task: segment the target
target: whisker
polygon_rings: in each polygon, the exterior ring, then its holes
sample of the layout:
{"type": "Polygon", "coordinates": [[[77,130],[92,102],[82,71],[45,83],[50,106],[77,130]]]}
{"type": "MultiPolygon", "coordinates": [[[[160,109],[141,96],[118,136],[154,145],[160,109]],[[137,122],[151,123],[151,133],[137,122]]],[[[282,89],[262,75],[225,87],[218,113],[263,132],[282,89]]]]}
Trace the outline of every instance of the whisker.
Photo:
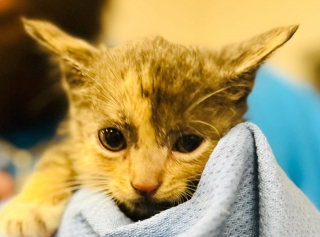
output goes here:
{"type": "Polygon", "coordinates": [[[227,107],[224,103],[223,106],[231,110],[234,115],[236,114],[236,111],[232,108],[228,106],[227,107]]]}
{"type": "Polygon", "coordinates": [[[231,86],[229,87],[222,88],[213,92],[208,94],[208,95],[202,97],[194,103],[189,106],[186,110],[186,114],[187,113],[193,109],[207,99],[217,94],[230,88],[231,88],[231,86]]]}
{"type": "Polygon", "coordinates": [[[59,192],[63,192],[73,190],[77,190],[83,187],[102,188],[100,189],[105,190],[107,186],[110,183],[106,182],[101,183],[91,182],[84,182],[76,185],[69,185],[62,186],[64,185],[59,186],[55,186],[50,189],[50,191],[54,192],[54,194],[57,194],[57,189],[59,192]]]}
{"type": "Polygon", "coordinates": [[[199,136],[204,136],[204,134],[199,131],[191,126],[186,125],[188,126],[187,127],[195,131],[195,133],[201,135],[199,136]]]}
{"type": "MultiPolygon", "coordinates": [[[[94,192],[91,189],[89,192],[85,193],[86,194],[80,197],[79,201],[81,204],[74,210],[69,214],[72,216],[73,216],[77,214],[76,212],[87,207],[88,206],[91,208],[93,206],[105,207],[106,204],[105,203],[107,197],[100,193],[94,192]],[[92,197],[93,194],[96,195],[92,197]]],[[[93,208],[92,211],[95,211],[93,208]]]]}
{"type": "Polygon", "coordinates": [[[73,178],[90,177],[90,178],[92,177],[98,179],[110,179],[110,177],[103,176],[99,175],[91,174],[83,174],[81,175],[77,175],[73,176],[73,178]]]}
{"type": "Polygon", "coordinates": [[[110,106],[111,105],[106,102],[100,99],[99,98],[84,94],[85,95],[81,95],[87,97],[100,102],[106,105],[110,106]]]}
{"type": "Polygon", "coordinates": [[[108,95],[109,95],[109,94],[102,85],[101,83],[96,80],[96,79],[89,75],[89,73],[88,73],[83,70],[80,72],[82,73],[90,79],[95,83],[108,95]]]}
{"type": "Polygon", "coordinates": [[[194,123],[200,123],[208,126],[215,130],[219,137],[220,140],[221,138],[221,137],[220,133],[216,127],[210,124],[200,120],[193,120],[189,122],[194,123]]]}
{"type": "Polygon", "coordinates": [[[189,190],[193,192],[194,192],[198,189],[196,187],[192,188],[194,187],[187,187],[187,190],[189,190]]]}
{"type": "Polygon", "coordinates": [[[213,92],[208,94],[208,95],[202,97],[198,100],[192,104],[186,109],[186,113],[187,113],[193,109],[204,101],[213,96],[228,89],[236,87],[249,87],[246,85],[242,85],[241,84],[234,86],[230,86],[219,89],[213,92]]]}
{"type": "Polygon", "coordinates": [[[185,192],[183,193],[182,194],[182,198],[183,196],[182,201],[183,202],[187,200],[189,200],[188,196],[186,192],[185,192]]]}
{"type": "Polygon", "coordinates": [[[62,183],[58,185],[54,185],[54,187],[61,188],[61,187],[65,187],[80,186],[84,184],[91,184],[89,183],[98,184],[107,184],[109,183],[108,180],[83,180],[81,181],[74,181],[62,183]]]}
{"type": "Polygon", "coordinates": [[[185,194],[187,195],[188,199],[189,199],[193,196],[194,192],[189,191],[191,190],[186,190],[185,194]]]}

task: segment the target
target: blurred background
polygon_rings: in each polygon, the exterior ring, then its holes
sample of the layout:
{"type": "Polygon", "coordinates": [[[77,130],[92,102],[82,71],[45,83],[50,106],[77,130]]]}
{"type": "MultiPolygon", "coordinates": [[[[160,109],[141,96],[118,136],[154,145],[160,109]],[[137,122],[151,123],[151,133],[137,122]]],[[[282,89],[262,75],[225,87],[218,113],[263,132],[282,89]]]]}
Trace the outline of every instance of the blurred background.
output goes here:
{"type": "MultiPolygon", "coordinates": [[[[110,46],[116,46],[130,39],[148,36],[160,35],[170,41],[187,45],[197,45],[209,48],[214,48],[246,39],[278,26],[300,24],[300,28],[291,40],[271,57],[267,67],[263,67],[258,74],[256,85],[249,99],[249,111],[245,117],[259,126],[266,135],[280,165],[297,186],[302,189],[315,205],[320,209],[320,101],[319,97],[320,85],[320,1],[314,0],[305,1],[291,0],[278,1],[274,0],[247,0],[243,1],[229,0],[224,1],[212,0],[94,0],[89,1],[79,0],[0,0],[0,135],[2,139],[0,150],[0,159],[6,174],[10,173],[15,183],[15,191],[19,188],[29,173],[35,159],[39,157],[47,141],[53,136],[56,126],[66,113],[67,103],[59,82],[59,73],[44,52],[24,33],[19,17],[23,16],[52,21],[71,34],[84,38],[94,44],[102,42],[110,46]]],[[[0,176],[0,198],[1,200],[1,174],[0,176]]],[[[9,180],[7,176],[2,180],[9,180]]]]}
{"type": "Polygon", "coordinates": [[[289,79],[311,84],[315,86],[320,86],[320,80],[316,63],[320,49],[320,18],[319,14],[320,2],[316,0],[309,0],[305,2],[298,0],[285,0],[281,1],[271,0],[247,0],[243,1],[229,0],[225,1],[211,0],[186,1],[180,0],[171,1],[167,0],[114,0],[110,0],[104,16],[105,41],[111,45],[116,45],[130,39],[158,34],[171,41],[187,45],[198,45],[213,48],[240,41],[278,26],[283,26],[295,24],[300,24],[300,28],[294,36],[294,40],[290,41],[274,55],[270,58],[270,62],[293,77],[289,79]]]}

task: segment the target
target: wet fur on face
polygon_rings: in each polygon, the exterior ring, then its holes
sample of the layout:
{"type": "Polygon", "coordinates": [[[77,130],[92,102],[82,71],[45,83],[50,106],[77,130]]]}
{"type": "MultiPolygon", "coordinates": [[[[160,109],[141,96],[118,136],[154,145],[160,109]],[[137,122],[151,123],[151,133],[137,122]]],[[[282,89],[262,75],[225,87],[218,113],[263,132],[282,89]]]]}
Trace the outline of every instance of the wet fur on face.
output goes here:
{"type": "Polygon", "coordinates": [[[283,27],[278,28],[239,44],[227,46],[213,51],[173,44],[160,37],[148,38],[132,41],[115,48],[108,48],[104,46],[95,47],[81,40],[68,35],[53,25],[45,22],[25,20],[25,26],[29,34],[58,58],[63,75],[62,83],[69,99],[69,114],[60,131],[66,136],[64,142],[74,173],[74,177],[85,185],[112,197],[126,214],[135,220],[147,218],[165,209],[178,204],[190,198],[195,190],[209,156],[219,140],[224,135],[234,126],[242,121],[242,116],[247,111],[246,99],[252,89],[256,72],[265,59],[275,50],[286,42],[296,32],[297,26],[283,27]],[[111,127],[121,131],[126,140],[126,148],[117,152],[109,151],[100,144],[98,137],[98,130],[111,127]],[[172,148],[179,137],[186,134],[194,134],[203,138],[201,145],[190,153],[177,152],[172,148]],[[151,184],[160,183],[153,195],[146,197],[140,195],[133,187],[133,183],[151,184]]]}

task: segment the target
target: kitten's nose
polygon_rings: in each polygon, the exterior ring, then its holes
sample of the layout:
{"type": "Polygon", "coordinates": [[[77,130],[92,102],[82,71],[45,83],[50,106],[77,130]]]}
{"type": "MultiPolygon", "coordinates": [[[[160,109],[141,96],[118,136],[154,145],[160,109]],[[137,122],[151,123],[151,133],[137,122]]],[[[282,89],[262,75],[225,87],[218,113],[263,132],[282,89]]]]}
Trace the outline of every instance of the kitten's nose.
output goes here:
{"type": "Polygon", "coordinates": [[[153,195],[158,188],[159,186],[159,182],[148,182],[144,183],[132,182],[131,184],[134,189],[142,196],[149,196],[153,195]]]}

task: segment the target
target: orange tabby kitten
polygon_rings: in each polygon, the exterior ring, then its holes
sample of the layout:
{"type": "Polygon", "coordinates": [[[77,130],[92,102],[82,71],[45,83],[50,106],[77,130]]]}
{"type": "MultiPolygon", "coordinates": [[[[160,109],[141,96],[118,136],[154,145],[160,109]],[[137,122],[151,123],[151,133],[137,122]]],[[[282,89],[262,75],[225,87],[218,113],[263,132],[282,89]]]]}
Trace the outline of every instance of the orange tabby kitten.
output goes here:
{"type": "Polygon", "coordinates": [[[252,88],[256,71],[262,63],[271,53],[290,39],[298,27],[294,26],[277,28],[240,44],[228,46],[216,51],[206,51],[170,43],[160,37],[131,41],[119,47],[109,48],[102,46],[97,48],[80,39],[75,38],[63,32],[55,26],[47,22],[24,20],[26,31],[43,46],[59,58],[63,77],[62,82],[69,99],[69,114],[62,126],[63,140],[48,150],[21,192],[2,212],[0,218],[1,232],[8,236],[49,236],[57,229],[64,209],[74,190],[84,185],[111,196],[128,216],[136,220],[147,218],[164,209],[175,205],[191,196],[204,168],[209,156],[220,138],[234,126],[242,121],[242,117],[247,108],[246,99],[252,88]]]}

